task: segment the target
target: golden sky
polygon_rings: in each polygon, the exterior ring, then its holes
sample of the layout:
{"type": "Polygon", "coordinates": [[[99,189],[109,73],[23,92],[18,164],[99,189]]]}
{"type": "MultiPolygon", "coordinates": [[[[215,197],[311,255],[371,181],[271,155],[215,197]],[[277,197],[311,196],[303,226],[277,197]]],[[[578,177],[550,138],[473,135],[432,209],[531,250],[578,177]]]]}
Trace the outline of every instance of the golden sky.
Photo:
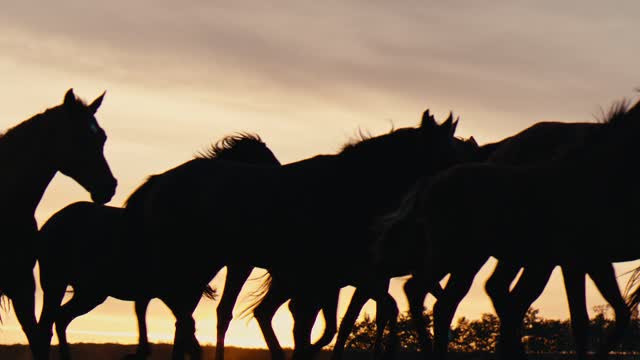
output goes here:
{"type": "MultiPolygon", "coordinates": [[[[91,101],[106,89],[108,93],[96,117],[109,136],[105,152],[120,185],[111,205],[119,205],[145,177],[184,162],[209,143],[235,131],[257,132],[283,163],[336,151],[362,128],[376,135],[394,126],[416,126],[422,111],[428,107],[440,118],[450,110],[461,116],[457,135],[474,137],[482,143],[498,140],[541,120],[590,121],[614,100],[634,96],[633,89],[640,85],[638,70],[637,19],[640,3],[621,0],[614,5],[593,0],[553,2],[495,1],[489,6],[483,3],[340,1],[225,2],[197,1],[114,1],[98,3],[75,0],[44,2],[25,0],[3,4],[0,20],[0,129],[8,128],[38,112],[60,103],[66,90],[73,86],[77,95],[91,101]]],[[[70,341],[136,342],[133,304],[110,299],[91,313],[73,322],[69,330],[70,341]]],[[[90,199],[87,193],[71,180],[59,174],[49,187],[36,213],[40,225],[53,213],[71,202],[90,199]]],[[[565,318],[569,316],[558,270],[542,296],[535,304],[545,317],[565,318]]],[[[487,263],[456,315],[474,318],[493,309],[482,288],[494,261],[487,263]]],[[[173,331],[173,318],[157,299],[148,312],[151,341],[170,341],[173,331]]],[[[228,333],[228,345],[265,346],[255,321],[235,320],[228,333]]],[[[215,303],[204,299],[196,313],[199,340],[211,343],[215,337],[215,303]]],[[[25,342],[11,311],[0,328],[0,343],[25,342]]],[[[274,322],[283,345],[291,345],[291,320],[284,306],[274,322]]],[[[396,279],[390,289],[403,309],[407,307],[396,279]]],[[[589,281],[588,304],[592,306],[603,302],[589,281]]],[[[343,291],[342,312],[353,289],[343,291]]],[[[637,263],[617,264],[620,273],[637,263]]],[[[222,272],[213,282],[222,285],[222,272]]],[[[365,310],[373,314],[372,301],[365,310]]]]}

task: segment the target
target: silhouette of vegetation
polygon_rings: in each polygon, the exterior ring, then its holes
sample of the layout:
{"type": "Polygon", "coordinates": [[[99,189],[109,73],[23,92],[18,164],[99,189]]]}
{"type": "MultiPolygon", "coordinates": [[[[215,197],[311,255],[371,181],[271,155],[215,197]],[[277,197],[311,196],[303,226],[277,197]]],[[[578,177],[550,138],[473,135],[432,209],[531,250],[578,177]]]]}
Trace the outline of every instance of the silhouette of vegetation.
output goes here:
{"type": "MultiPolygon", "coordinates": [[[[568,354],[576,352],[572,336],[570,320],[547,319],[541,316],[538,309],[530,308],[526,314],[523,325],[523,343],[528,354],[568,354]]],[[[496,315],[489,313],[484,313],[476,321],[461,316],[449,331],[449,351],[459,353],[494,353],[500,331],[500,322],[496,315]]],[[[609,305],[600,305],[593,308],[595,315],[591,318],[589,323],[591,336],[588,343],[588,351],[595,352],[605,339],[608,330],[615,325],[611,315],[611,309],[609,305]]],[[[367,351],[373,344],[376,333],[375,320],[365,314],[364,319],[356,323],[346,345],[347,351],[367,351]]],[[[419,344],[417,334],[412,325],[410,313],[399,315],[398,322],[398,334],[401,350],[405,352],[414,352],[419,350],[419,344]]],[[[622,342],[618,344],[614,352],[618,354],[640,354],[640,318],[634,316],[632,323],[622,342]]],[[[432,322],[432,313],[428,311],[423,314],[428,322],[428,334],[433,335],[432,322]]]]}

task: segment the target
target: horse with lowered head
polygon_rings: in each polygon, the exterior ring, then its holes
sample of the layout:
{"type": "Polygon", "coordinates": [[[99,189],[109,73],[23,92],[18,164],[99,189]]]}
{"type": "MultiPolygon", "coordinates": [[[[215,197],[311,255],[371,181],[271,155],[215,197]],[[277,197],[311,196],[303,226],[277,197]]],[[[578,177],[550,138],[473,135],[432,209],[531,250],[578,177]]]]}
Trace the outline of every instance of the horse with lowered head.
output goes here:
{"type": "MultiPolygon", "coordinates": [[[[57,212],[45,223],[40,231],[40,279],[44,294],[44,301],[39,324],[50,340],[54,322],[59,342],[60,359],[70,359],[70,352],[66,337],[66,328],[74,318],[89,311],[105,300],[107,296],[136,301],[136,314],[138,318],[139,334],[139,344],[135,358],[146,358],[151,350],[148,342],[145,317],[147,305],[153,296],[142,291],[138,291],[139,285],[123,279],[130,277],[148,266],[149,259],[145,257],[146,248],[136,247],[136,241],[127,237],[126,226],[122,208],[107,206],[85,202],[76,202],[57,212]],[[62,298],[68,286],[72,286],[75,294],[68,302],[61,306],[62,298]],[[112,267],[116,258],[119,267],[112,267]],[[96,246],[101,246],[100,251],[96,251],[96,246]]],[[[202,161],[240,161],[249,164],[276,166],[281,165],[271,151],[257,135],[244,133],[224,137],[198,156],[202,161]]],[[[211,298],[214,296],[214,291],[207,286],[204,294],[211,298]]],[[[42,352],[48,354],[48,348],[42,352]]],[[[153,175],[148,182],[153,182],[153,175]]]]}

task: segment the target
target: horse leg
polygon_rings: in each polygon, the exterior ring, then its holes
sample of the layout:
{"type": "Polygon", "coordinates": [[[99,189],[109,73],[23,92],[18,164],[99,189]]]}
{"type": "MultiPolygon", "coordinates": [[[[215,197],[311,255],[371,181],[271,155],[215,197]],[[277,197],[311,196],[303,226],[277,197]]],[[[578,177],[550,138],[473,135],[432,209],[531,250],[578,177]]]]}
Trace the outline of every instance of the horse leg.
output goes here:
{"type": "Polygon", "coordinates": [[[326,346],[330,344],[337,332],[337,310],[340,292],[340,288],[338,288],[333,291],[329,291],[327,295],[322,294],[324,299],[321,306],[322,311],[325,322],[325,327],[321,336],[311,347],[310,352],[314,355],[318,353],[326,346]]]}
{"type": "Polygon", "coordinates": [[[224,360],[225,337],[230,323],[233,317],[232,313],[239,294],[244,284],[252,271],[252,267],[248,266],[237,266],[227,266],[227,273],[222,296],[216,310],[217,312],[217,328],[216,351],[216,360],[224,360]]]}
{"type": "Polygon", "coordinates": [[[609,353],[615,345],[619,343],[630,323],[631,312],[620,291],[616,278],[615,271],[611,263],[599,264],[590,267],[588,273],[605,300],[614,308],[615,314],[615,325],[613,329],[600,349],[599,348],[595,356],[599,359],[606,359],[609,353]]]}
{"type": "Polygon", "coordinates": [[[569,306],[572,332],[576,349],[576,359],[587,359],[587,347],[589,324],[589,319],[585,295],[585,273],[584,269],[571,266],[561,266],[567,298],[569,306]]]}
{"type": "Polygon", "coordinates": [[[202,286],[192,291],[177,291],[178,297],[163,297],[161,298],[170,309],[176,319],[174,341],[171,360],[184,360],[185,354],[189,355],[191,360],[200,360],[202,356],[201,347],[195,335],[195,321],[193,318],[193,314],[202,296],[202,286]]]}
{"type": "MultiPolygon", "coordinates": [[[[509,323],[513,317],[513,312],[509,290],[512,282],[518,274],[520,267],[510,262],[501,260],[497,263],[493,272],[485,284],[485,291],[490,298],[495,311],[501,323],[509,323]]],[[[510,349],[518,347],[512,343],[520,340],[512,338],[511,334],[506,332],[508,326],[500,326],[500,333],[496,351],[499,355],[503,353],[508,354],[512,351],[510,349]]]]}
{"type": "Polygon", "coordinates": [[[398,310],[396,301],[388,292],[388,282],[387,286],[378,289],[376,296],[374,298],[376,302],[376,335],[373,352],[375,358],[391,359],[395,357],[399,344],[399,340],[397,330],[397,324],[398,310]],[[389,332],[389,341],[383,353],[382,351],[383,338],[385,328],[388,325],[389,332]]]}
{"type": "Polygon", "coordinates": [[[151,348],[148,339],[146,320],[146,315],[147,309],[151,299],[149,297],[144,299],[140,299],[135,301],[134,306],[137,322],[138,330],[138,343],[137,348],[135,353],[127,358],[143,359],[147,358],[151,353],[151,348]]]}
{"type": "Polygon", "coordinates": [[[433,346],[431,336],[427,330],[428,324],[424,317],[424,302],[426,297],[429,292],[429,286],[426,285],[424,281],[420,281],[420,278],[415,276],[408,279],[405,283],[403,288],[408,300],[413,327],[418,335],[419,347],[424,356],[427,357],[433,352],[433,346]]]}
{"type": "Polygon", "coordinates": [[[273,317],[280,306],[286,302],[288,298],[288,294],[281,286],[274,276],[272,280],[271,286],[262,300],[256,307],[253,312],[262,332],[263,336],[271,354],[271,359],[276,360],[284,360],[285,356],[284,352],[279,342],[271,324],[273,317]]]}
{"type": "Polygon", "coordinates": [[[18,270],[14,270],[14,277],[9,284],[5,285],[5,293],[12,302],[14,308],[14,312],[29,343],[29,347],[33,355],[36,359],[39,355],[38,351],[42,347],[42,343],[38,324],[35,315],[35,280],[33,274],[33,267],[29,268],[26,266],[18,270]]]}
{"type": "Polygon", "coordinates": [[[56,331],[57,337],[58,335],[60,359],[67,360],[71,359],[69,347],[66,336],[66,330],[71,321],[77,317],[87,313],[106,300],[107,296],[101,295],[97,293],[92,294],[83,289],[81,290],[75,289],[73,297],[59,309],[55,319],[56,331]]]}
{"type": "MultiPolygon", "coordinates": [[[[360,287],[357,287],[353,294],[346,312],[341,321],[335,345],[332,354],[332,360],[338,360],[342,359],[344,349],[350,333],[362,308],[369,298],[360,287]]],[[[376,310],[376,316],[378,316],[380,310],[376,310]]]]}
{"type": "Polygon", "coordinates": [[[294,349],[292,357],[293,360],[308,359],[312,359],[311,350],[311,343],[310,339],[313,326],[319,312],[320,308],[317,304],[313,303],[305,296],[292,298],[289,304],[289,309],[294,320],[293,333],[294,345],[294,349]]]}
{"type": "Polygon", "coordinates": [[[43,359],[49,359],[51,340],[53,333],[53,325],[55,320],[58,316],[58,313],[67,287],[66,283],[56,281],[50,278],[45,278],[41,269],[41,283],[43,290],[43,302],[38,327],[39,325],[42,343],[42,347],[38,350],[43,359]]]}
{"type": "Polygon", "coordinates": [[[484,262],[482,262],[461,271],[453,271],[443,292],[434,305],[433,311],[434,325],[434,359],[445,359],[448,350],[450,326],[457,308],[462,299],[466,296],[473,282],[474,277],[480,269],[484,262]]]}
{"type": "Polygon", "coordinates": [[[501,335],[505,331],[516,336],[512,338],[515,346],[513,356],[509,356],[509,359],[518,359],[516,358],[527,359],[522,342],[522,336],[523,322],[527,311],[535,300],[540,296],[548,281],[555,266],[553,265],[541,265],[539,266],[533,266],[525,268],[521,277],[518,282],[510,293],[510,296],[513,300],[513,317],[508,318],[506,323],[501,323],[501,335]],[[502,327],[506,325],[507,328],[503,331],[502,327]]]}

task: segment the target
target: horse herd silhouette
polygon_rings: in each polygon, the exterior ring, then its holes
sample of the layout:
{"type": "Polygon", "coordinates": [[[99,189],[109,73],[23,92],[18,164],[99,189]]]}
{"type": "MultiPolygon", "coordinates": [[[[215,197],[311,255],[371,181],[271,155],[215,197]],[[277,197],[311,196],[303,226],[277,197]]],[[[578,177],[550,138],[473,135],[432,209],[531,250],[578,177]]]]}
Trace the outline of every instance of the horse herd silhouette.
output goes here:
{"type": "Polygon", "coordinates": [[[619,289],[612,263],[640,259],[639,197],[635,155],[640,155],[640,103],[618,102],[601,122],[582,123],[540,122],[502,141],[480,146],[474,140],[455,137],[457,122],[451,113],[441,124],[426,110],[418,127],[404,127],[376,137],[364,137],[344,146],[337,154],[322,155],[283,165],[256,134],[240,133],[223,138],[209,149],[177,167],[152,176],[130,195],[123,208],[107,206],[118,185],[102,152],[107,137],[94,118],[105,94],[87,105],[69,89],[61,103],[7,130],[0,138],[2,181],[1,221],[4,237],[0,265],[0,289],[11,301],[35,360],[48,359],[54,323],[56,327],[61,360],[72,358],[65,333],[69,323],[111,297],[134,302],[141,336],[135,358],[146,358],[151,352],[146,336],[145,311],[151,298],[162,299],[176,318],[172,358],[202,358],[192,314],[203,295],[215,295],[208,282],[226,265],[227,275],[217,312],[217,360],[224,358],[224,339],[238,295],[254,266],[269,270],[260,295],[248,309],[257,319],[273,359],[285,358],[270,322],[277,309],[288,300],[294,323],[294,358],[312,358],[338,334],[331,358],[339,359],[357,315],[368,298],[376,301],[377,338],[373,345],[375,357],[393,357],[397,350],[397,305],[387,291],[390,278],[412,274],[405,287],[422,352],[429,358],[446,358],[449,326],[459,302],[466,295],[478,270],[491,255],[499,261],[485,288],[501,321],[498,355],[507,359],[525,358],[521,329],[525,312],[541,293],[554,267],[561,266],[568,298],[577,359],[586,359],[588,319],[585,297],[586,273],[615,311],[616,325],[596,356],[605,359],[625,331],[640,295],[637,289],[626,300],[619,289]],[[39,230],[33,215],[46,187],[57,171],[74,179],[91,194],[92,202],[74,202],[53,215],[39,230]],[[351,284],[356,290],[338,329],[337,306],[340,288],[351,284]],[[432,339],[423,317],[423,302],[428,292],[436,296],[432,339]],[[44,299],[40,317],[36,321],[34,265],[38,260],[44,299]],[[311,329],[321,309],[326,323],[323,335],[311,344],[311,329]],[[74,289],[72,299],[61,305],[69,285],[74,289]],[[391,340],[383,344],[383,330],[387,329],[391,340]],[[512,288],[511,284],[523,267],[524,271],[512,288]],[[449,273],[445,287],[439,283],[449,273]]]}

